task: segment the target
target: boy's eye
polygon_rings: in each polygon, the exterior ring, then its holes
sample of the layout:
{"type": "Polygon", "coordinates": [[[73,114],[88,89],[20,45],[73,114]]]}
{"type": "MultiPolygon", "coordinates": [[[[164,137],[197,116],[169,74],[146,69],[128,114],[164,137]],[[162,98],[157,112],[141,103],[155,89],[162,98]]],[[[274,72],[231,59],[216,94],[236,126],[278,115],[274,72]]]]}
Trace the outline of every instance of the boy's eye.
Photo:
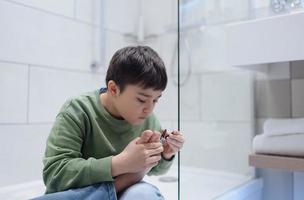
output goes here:
{"type": "Polygon", "coordinates": [[[137,98],[137,100],[141,103],[145,103],[145,101],[141,99],[137,98]]]}

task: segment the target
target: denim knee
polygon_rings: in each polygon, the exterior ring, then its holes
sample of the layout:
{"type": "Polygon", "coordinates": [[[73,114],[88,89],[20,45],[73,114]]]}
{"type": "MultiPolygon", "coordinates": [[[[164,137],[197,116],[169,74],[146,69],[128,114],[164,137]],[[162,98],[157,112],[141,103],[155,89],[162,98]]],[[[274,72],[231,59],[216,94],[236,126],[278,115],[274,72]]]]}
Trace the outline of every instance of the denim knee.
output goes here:
{"type": "Polygon", "coordinates": [[[119,199],[120,200],[132,200],[136,199],[147,200],[164,200],[164,198],[157,187],[153,185],[143,181],[141,182],[140,182],[131,186],[122,193],[119,199]]]}

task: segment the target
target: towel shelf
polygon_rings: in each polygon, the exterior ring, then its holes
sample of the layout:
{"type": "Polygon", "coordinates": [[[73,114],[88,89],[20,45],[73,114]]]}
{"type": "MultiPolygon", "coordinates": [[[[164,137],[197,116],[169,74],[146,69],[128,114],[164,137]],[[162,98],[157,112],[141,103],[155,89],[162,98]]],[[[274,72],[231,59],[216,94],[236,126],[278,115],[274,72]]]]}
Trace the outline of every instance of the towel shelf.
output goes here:
{"type": "Polygon", "coordinates": [[[282,156],[274,155],[256,154],[253,154],[249,155],[249,165],[254,167],[261,168],[269,168],[281,170],[292,171],[304,171],[304,157],[294,157],[282,156]]]}

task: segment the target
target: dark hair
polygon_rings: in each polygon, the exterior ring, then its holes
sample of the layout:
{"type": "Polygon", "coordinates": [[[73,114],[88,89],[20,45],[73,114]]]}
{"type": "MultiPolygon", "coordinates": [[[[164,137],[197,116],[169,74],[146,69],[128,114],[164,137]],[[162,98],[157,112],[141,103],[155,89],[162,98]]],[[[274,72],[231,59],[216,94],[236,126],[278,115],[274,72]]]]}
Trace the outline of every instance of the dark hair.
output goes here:
{"type": "Polygon", "coordinates": [[[167,83],[167,76],[165,67],[164,63],[157,53],[151,48],[147,46],[129,46],[116,51],[111,60],[107,71],[106,80],[106,85],[112,79],[119,87],[122,93],[126,85],[131,84],[135,85],[137,84],[143,87],[144,89],[151,88],[155,90],[165,90],[167,83]]]}

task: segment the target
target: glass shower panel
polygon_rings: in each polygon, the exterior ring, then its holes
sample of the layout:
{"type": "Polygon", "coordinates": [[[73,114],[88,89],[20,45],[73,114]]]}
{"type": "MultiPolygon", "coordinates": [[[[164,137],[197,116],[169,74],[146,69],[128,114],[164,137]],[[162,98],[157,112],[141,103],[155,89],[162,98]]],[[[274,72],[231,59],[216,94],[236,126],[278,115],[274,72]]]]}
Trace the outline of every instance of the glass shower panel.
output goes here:
{"type": "Polygon", "coordinates": [[[180,128],[186,138],[186,142],[181,152],[180,178],[181,184],[180,199],[194,200],[199,199],[209,200],[224,196],[225,193],[253,178],[253,170],[248,165],[248,156],[251,151],[251,140],[253,136],[254,114],[253,78],[250,71],[229,65],[226,55],[226,42],[225,25],[232,22],[249,19],[250,2],[243,0],[207,0],[201,1],[190,0],[181,2],[180,7],[180,91],[181,95],[180,106],[180,128]]]}

